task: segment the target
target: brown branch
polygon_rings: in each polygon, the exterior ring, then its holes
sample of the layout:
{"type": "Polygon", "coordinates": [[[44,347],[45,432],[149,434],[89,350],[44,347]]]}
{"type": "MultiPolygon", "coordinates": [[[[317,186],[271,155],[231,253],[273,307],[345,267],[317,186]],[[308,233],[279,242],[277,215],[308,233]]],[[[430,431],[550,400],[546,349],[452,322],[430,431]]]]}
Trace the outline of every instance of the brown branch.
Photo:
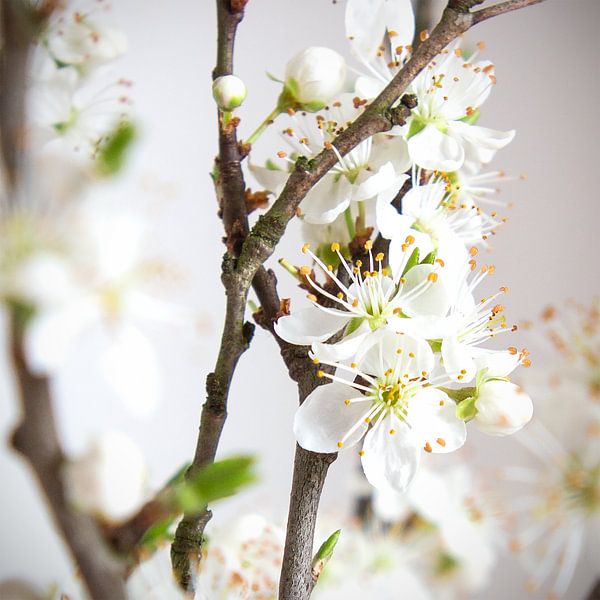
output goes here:
{"type": "Polygon", "coordinates": [[[498,4],[477,10],[473,13],[474,24],[477,24],[487,19],[530,6],[543,2],[545,0],[509,0],[498,4]]]}
{"type": "Polygon", "coordinates": [[[72,508],[69,502],[62,478],[62,467],[64,463],[64,456],[59,440],[53,414],[48,382],[45,378],[34,376],[27,368],[15,328],[13,326],[13,356],[22,409],[22,420],[13,436],[13,445],[28,461],[48,502],[54,520],[79,568],[84,583],[91,597],[96,600],[125,600],[122,565],[109,551],[94,519],[72,508]]]}
{"type": "MultiPolygon", "coordinates": [[[[226,236],[225,241],[227,248],[222,267],[222,280],[226,293],[226,312],[220,347],[214,371],[208,375],[206,382],[206,401],[202,408],[199,432],[195,454],[187,476],[193,476],[203,465],[214,461],[227,414],[227,403],[231,381],[239,359],[248,346],[253,332],[253,325],[243,322],[250,282],[240,277],[236,268],[236,259],[249,229],[245,199],[245,185],[242,170],[235,123],[224,124],[223,115],[219,113],[219,155],[216,161],[217,173],[216,188],[226,236]]],[[[200,559],[204,529],[212,515],[207,506],[200,514],[185,515],[178,526],[171,549],[171,558],[174,570],[181,585],[186,589],[193,589],[192,574],[200,559]]],[[[217,0],[218,33],[216,66],[213,72],[213,78],[233,73],[233,58],[236,30],[243,17],[244,0],[217,0]]]]}
{"type": "Polygon", "coordinates": [[[590,591],[587,597],[586,596],[587,600],[600,600],[600,579],[598,579],[593,586],[590,591]]]}

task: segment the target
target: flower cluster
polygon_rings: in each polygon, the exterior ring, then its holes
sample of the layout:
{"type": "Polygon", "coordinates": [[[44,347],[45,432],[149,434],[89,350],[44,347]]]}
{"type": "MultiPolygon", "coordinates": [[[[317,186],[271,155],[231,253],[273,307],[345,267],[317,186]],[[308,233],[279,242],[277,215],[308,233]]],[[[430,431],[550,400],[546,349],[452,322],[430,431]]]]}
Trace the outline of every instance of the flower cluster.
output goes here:
{"type": "Polygon", "coordinates": [[[312,157],[325,149],[337,154],[338,162],[307,195],[299,207],[308,241],[301,250],[312,262],[297,268],[283,261],[307,291],[312,306],[281,316],[275,326],[276,333],[288,343],[308,346],[320,376],[333,382],[317,388],[297,411],[293,428],[299,445],[314,452],[333,452],[363,443],[359,452],[367,479],[377,488],[406,489],[417,471],[422,451],[445,454],[461,447],[466,440],[466,422],[473,420],[481,430],[493,435],[505,435],[519,430],[533,416],[531,399],[507,378],[519,363],[529,365],[528,351],[511,346],[502,351],[484,346],[484,342],[517,328],[507,323],[501,298],[507,288],[483,295],[475,289],[496,270],[492,264],[478,264],[478,254],[505,219],[498,216],[493,182],[503,174],[479,172],[513,137],[515,132],[502,133],[474,124],[496,80],[493,65],[453,45],[445,49],[415,79],[403,104],[413,109],[405,124],[366,139],[343,157],[335,146],[335,137],[359,117],[376,94],[410,56],[414,21],[410,2],[379,0],[366,5],[359,0],[349,0],[346,6],[346,27],[352,50],[371,75],[356,78],[354,93],[322,87],[329,104],[312,115],[307,107],[287,106],[276,122],[288,147],[262,165],[251,165],[255,177],[268,190],[278,194],[298,156],[312,157]]]}

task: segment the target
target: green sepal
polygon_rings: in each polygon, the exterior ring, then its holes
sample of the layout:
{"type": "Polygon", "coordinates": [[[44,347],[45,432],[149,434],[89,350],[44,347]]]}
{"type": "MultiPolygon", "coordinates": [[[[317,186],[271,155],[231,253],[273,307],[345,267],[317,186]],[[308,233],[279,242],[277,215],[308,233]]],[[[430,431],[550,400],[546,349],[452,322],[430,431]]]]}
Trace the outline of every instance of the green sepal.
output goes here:
{"type": "Polygon", "coordinates": [[[434,263],[437,256],[437,252],[436,250],[432,250],[429,254],[427,254],[420,264],[432,264],[434,263]]]}
{"type": "Polygon", "coordinates": [[[331,265],[336,270],[340,263],[339,255],[338,257],[337,253],[331,250],[331,244],[322,244],[318,247],[316,255],[327,265],[331,265]]]}
{"type": "Polygon", "coordinates": [[[442,343],[442,339],[436,339],[432,340],[429,340],[428,342],[431,348],[434,353],[441,352],[442,343]]]}
{"type": "Polygon", "coordinates": [[[478,121],[480,117],[481,112],[479,108],[475,110],[469,115],[467,115],[459,120],[467,124],[472,125],[476,124],[478,121]]]}
{"type": "Polygon", "coordinates": [[[464,421],[468,421],[474,418],[477,413],[477,409],[475,405],[477,398],[474,396],[465,399],[458,403],[456,407],[456,417],[464,421]]]}
{"type": "Polygon", "coordinates": [[[409,139],[424,129],[427,125],[421,120],[414,117],[411,121],[406,139],[409,139]]]}
{"type": "Polygon", "coordinates": [[[359,317],[355,317],[350,320],[345,330],[344,337],[346,337],[358,330],[358,329],[364,321],[364,318],[359,317]]]}
{"type": "Polygon", "coordinates": [[[418,247],[414,249],[409,258],[401,275],[404,276],[408,271],[419,263],[420,252],[418,247]]]}
{"type": "Polygon", "coordinates": [[[133,124],[129,122],[125,122],[118,125],[113,132],[109,135],[107,139],[100,147],[96,160],[96,167],[98,172],[103,175],[108,176],[114,175],[122,169],[125,163],[126,156],[129,149],[136,136],[136,130],[133,124]]]}

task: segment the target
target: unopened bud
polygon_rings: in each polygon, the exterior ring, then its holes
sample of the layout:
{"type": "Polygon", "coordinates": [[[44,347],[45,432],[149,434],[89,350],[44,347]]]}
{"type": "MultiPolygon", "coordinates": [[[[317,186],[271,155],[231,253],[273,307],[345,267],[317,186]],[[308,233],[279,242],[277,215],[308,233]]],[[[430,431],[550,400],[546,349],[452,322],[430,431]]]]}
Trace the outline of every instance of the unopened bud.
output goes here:
{"type": "Polygon", "coordinates": [[[242,80],[233,75],[227,75],[217,78],[213,83],[213,96],[220,109],[224,111],[230,111],[240,106],[246,97],[246,88],[242,80]]]}

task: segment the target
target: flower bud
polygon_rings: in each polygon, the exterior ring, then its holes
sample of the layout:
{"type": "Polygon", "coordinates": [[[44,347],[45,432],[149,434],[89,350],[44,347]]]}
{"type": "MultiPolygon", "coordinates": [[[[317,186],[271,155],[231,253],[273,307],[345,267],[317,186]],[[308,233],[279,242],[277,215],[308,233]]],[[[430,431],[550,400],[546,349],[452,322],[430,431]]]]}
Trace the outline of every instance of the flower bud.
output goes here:
{"type": "Polygon", "coordinates": [[[212,89],[214,98],[219,108],[224,111],[230,111],[240,106],[243,102],[246,96],[246,87],[241,79],[233,75],[226,75],[217,78],[213,83],[212,89]]]}
{"type": "Polygon", "coordinates": [[[315,111],[322,109],[332,98],[342,90],[346,76],[346,65],[343,57],[331,49],[322,47],[309,47],[292,58],[287,64],[285,74],[285,88],[279,102],[285,106],[297,106],[304,110],[315,111]]]}
{"type": "Polygon", "coordinates": [[[136,512],[141,506],[145,499],[146,468],[143,456],[139,448],[125,435],[115,431],[105,433],[97,439],[87,453],[66,465],[65,470],[65,479],[70,499],[79,509],[111,521],[123,520],[136,512]]]}
{"type": "Polygon", "coordinates": [[[508,435],[516,432],[529,422],[533,413],[533,406],[531,398],[518,386],[506,380],[497,380],[493,379],[485,382],[480,386],[475,404],[477,411],[475,420],[480,430],[487,434],[499,436],[508,435]]]}

